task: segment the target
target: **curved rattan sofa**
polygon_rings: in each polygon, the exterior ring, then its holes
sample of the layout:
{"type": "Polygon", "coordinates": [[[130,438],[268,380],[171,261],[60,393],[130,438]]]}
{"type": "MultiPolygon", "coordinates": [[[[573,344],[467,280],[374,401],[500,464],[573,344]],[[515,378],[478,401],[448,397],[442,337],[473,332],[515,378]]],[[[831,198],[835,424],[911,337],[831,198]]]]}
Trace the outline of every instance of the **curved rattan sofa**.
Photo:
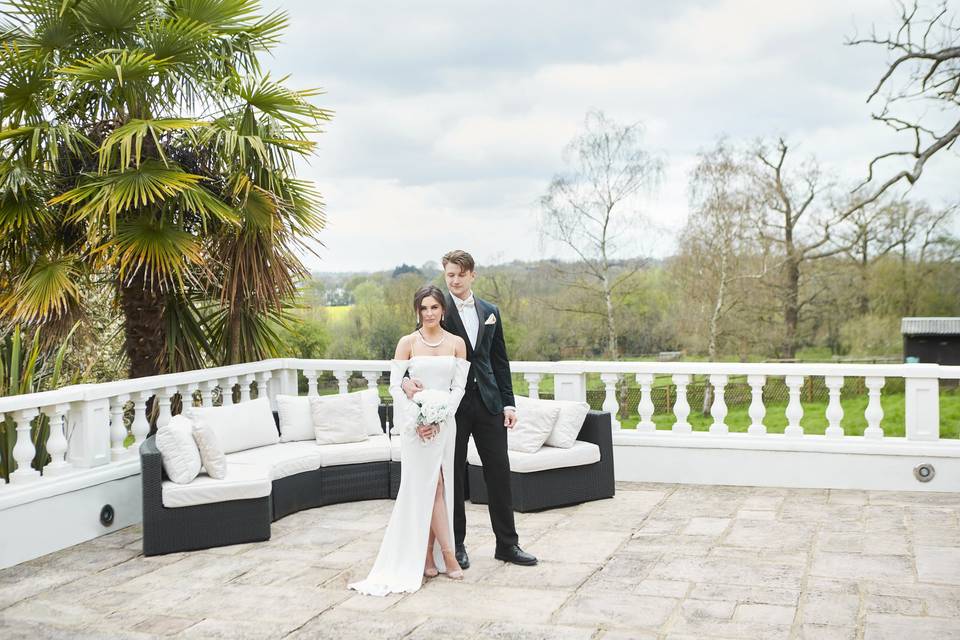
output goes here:
{"type": "MultiPolygon", "coordinates": [[[[399,485],[401,462],[394,460],[329,466],[272,480],[270,494],[259,498],[231,500],[191,506],[165,507],[162,500],[162,482],[167,479],[153,435],[141,444],[143,515],[143,549],[146,556],[268,540],[272,522],[300,510],[350,501],[395,498],[399,485]]],[[[590,411],[577,439],[599,446],[601,459],[593,464],[527,473],[511,473],[515,510],[531,511],[614,496],[612,439],[609,413],[590,411]]],[[[468,464],[468,496],[474,503],[486,503],[487,496],[481,468],[468,464]]],[[[381,427],[386,431],[392,420],[392,407],[383,404],[380,408],[381,427]]]]}

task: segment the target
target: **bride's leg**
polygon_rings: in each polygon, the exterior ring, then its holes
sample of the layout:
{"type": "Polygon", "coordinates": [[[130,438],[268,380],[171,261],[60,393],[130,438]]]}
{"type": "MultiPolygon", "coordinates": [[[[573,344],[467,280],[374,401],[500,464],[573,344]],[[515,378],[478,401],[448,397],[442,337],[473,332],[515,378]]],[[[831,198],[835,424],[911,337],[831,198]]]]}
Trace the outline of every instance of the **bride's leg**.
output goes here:
{"type": "Polygon", "coordinates": [[[431,525],[428,537],[428,542],[427,546],[424,573],[425,577],[434,577],[438,575],[438,571],[434,559],[434,550],[435,536],[431,525]]]}
{"type": "Polygon", "coordinates": [[[459,579],[463,577],[463,573],[456,559],[453,547],[453,541],[450,536],[448,516],[445,501],[443,472],[441,468],[438,480],[431,521],[431,530],[440,546],[447,571],[447,576],[454,579],[459,579]]]}

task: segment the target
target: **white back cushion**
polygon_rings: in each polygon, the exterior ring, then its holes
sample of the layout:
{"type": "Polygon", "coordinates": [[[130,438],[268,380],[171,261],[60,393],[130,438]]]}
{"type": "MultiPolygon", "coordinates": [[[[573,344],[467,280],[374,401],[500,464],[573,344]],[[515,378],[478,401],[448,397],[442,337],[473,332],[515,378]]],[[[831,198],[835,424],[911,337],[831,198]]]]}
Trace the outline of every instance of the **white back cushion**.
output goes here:
{"type": "MultiPolygon", "coordinates": [[[[280,428],[280,440],[284,442],[316,439],[309,396],[297,396],[277,395],[276,397],[280,428]]],[[[364,422],[367,436],[373,436],[384,434],[379,415],[379,394],[376,388],[345,394],[361,398],[364,415],[364,422]]]]}
{"type": "Polygon", "coordinates": [[[204,422],[213,429],[225,453],[229,453],[277,443],[280,438],[273,418],[268,399],[264,397],[242,403],[217,407],[191,407],[186,414],[193,419],[204,422]]]}
{"type": "Polygon", "coordinates": [[[375,387],[358,392],[357,393],[362,397],[365,414],[366,432],[368,436],[375,436],[384,434],[379,415],[379,409],[380,401],[378,389],[375,387]]]}
{"type": "Polygon", "coordinates": [[[518,395],[515,399],[519,414],[531,406],[543,406],[560,407],[559,416],[552,431],[544,444],[555,447],[564,448],[569,448],[573,446],[582,427],[585,418],[590,409],[589,403],[584,402],[532,399],[518,395]]]}
{"type": "Polygon", "coordinates": [[[316,440],[318,444],[338,444],[363,441],[367,439],[368,419],[369,414],[364,405],[364,399],[357,393],[310,397],[311,408],[316,440]]]}
{"type": "Polygon", "coordinates": [[[507,431],[509,450],[531,453],[536,452],[544,443],[551,433],[557,421],[560,411],[560,407],[535,403],[528,403],[524,406],[517,405],[518,420],[515,426],[507,431]]]}
{"type": "Polygon", "coordinates": [[[187,484],[194,480],[200,472],[201,464],[200,454],[192,432],[192,423],[186,416],[178,415],[172,417],[169,423],[159,428],[155,438],[156,445],[161,455],[162,464],[167,475],[172,482],[180,484],[187,484]]]}
{"type": "Polygon", "coordinates": [[[309,396],[276,395],[276,401],[279,420],[280,440],[284,442],[311,440],[315,438],[309,396]]]}
{"type": "Polygon", "coordinates": [[[227,468],[227,462],[225,454],[220,444],[215,431],[207,424],[201,421],[193,421],[192,428],[192,434],[198,449],[203,467],[211,478],[222,479],[226,476],[227,468]]]}

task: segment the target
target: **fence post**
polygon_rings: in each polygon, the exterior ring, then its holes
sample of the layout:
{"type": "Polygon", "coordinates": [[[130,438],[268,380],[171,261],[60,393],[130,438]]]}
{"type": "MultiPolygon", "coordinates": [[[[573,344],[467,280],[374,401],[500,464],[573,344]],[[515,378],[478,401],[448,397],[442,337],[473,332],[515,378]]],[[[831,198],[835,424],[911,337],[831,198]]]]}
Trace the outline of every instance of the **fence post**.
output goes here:
{"type": "Polygon", "coordinates": [[[74,467],[87,468],[104,465],[110,462],[110,428],[109,399],[105,398],[97,400],[73,402],[68,416],[68,460],[74,467]]]}
{"type": "Polygon", "coordinates": [[[940,425],[939,408],[939,378],[905,378],[905,432],[907,440],[938,440],[940,436],[939,429],[940,425]]]}
{"type": "Polygon", "coordinates": [[[583,373],[558,373],[554,375],[554,398],[558,400],[569,400],[581,402],[586,402],[586,375],[583,373]]]}

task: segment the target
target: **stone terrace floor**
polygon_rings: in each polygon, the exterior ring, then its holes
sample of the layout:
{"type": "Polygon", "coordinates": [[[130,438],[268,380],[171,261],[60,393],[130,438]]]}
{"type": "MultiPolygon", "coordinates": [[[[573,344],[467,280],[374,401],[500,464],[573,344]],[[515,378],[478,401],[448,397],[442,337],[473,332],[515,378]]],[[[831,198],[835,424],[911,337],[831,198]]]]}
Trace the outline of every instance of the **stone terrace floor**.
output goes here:
{"type": "Polygon", "coordinates": [[[298,513],[275,523],[270,542],[149,558],[140,555],[140,529],[136,526],[0,572],[0,638],[144,638],[162,636],[190,638],[552,638],[566,639],[685,638],[864,638],[869,639],[960,638],[960,494],[937,494],[620,484],[615,499],[533,514],[517,514],[523,545],[542,559],[537,568],[514,567],[492,560],[493,544],[484,507],[468,505],[468,546],[474,564],[461,584],[438,576],[415,594],[381,599],[352,593],[344,585],[365,574],[374,557],[393,503],[387,500],[344,504],[298,513]]]}

